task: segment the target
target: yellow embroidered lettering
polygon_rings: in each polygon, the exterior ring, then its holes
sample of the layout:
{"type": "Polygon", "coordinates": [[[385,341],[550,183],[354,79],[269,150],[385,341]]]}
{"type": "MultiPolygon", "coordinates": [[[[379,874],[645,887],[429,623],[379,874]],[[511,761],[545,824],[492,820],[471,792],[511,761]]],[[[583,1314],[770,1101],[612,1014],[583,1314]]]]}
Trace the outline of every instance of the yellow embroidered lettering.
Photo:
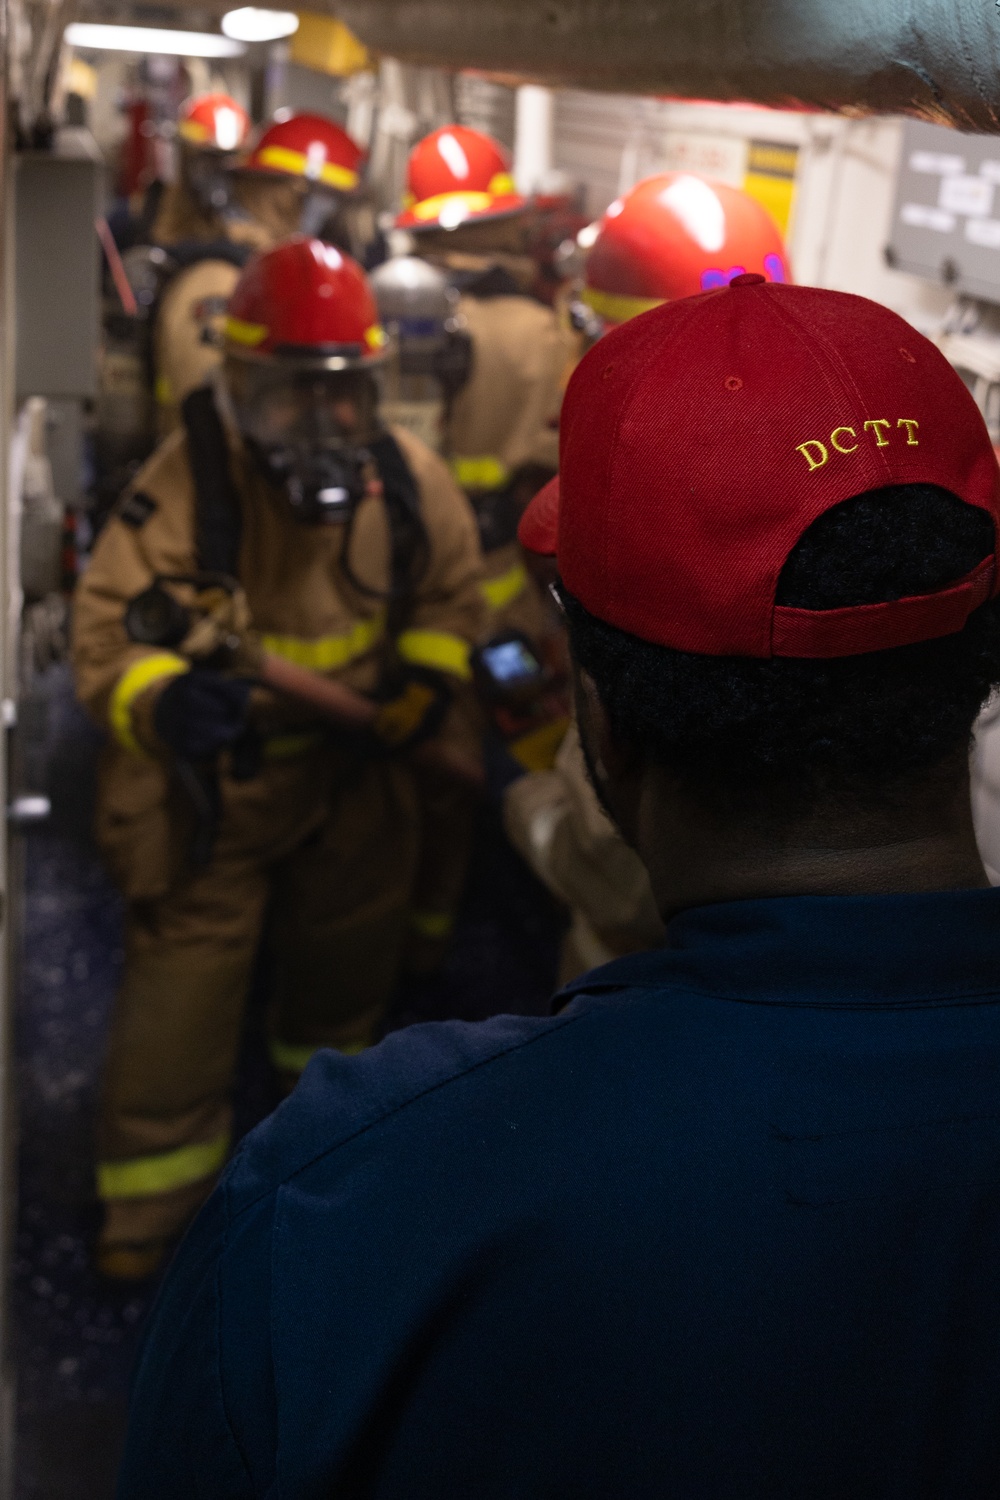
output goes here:
{"type": "Polygon", "coordinates": [[[811,471],[823,466],[828,460],[829,454],[825,445],[817,440],[812,440],[797,446],[797,450],[803,454],[811,471]],[[814,450],[818,451],[818,456],[814,456],[814,450]]]}
{"type": "Polygon", "coordinates": [[[919,421],[912,419],[899,419],[897,422],[897,427],[905,427],[907,432],[907,446],[919,446],[919,440],[917,433],[919,429],[919,421]]]}
{"type": "Polygon", "coordinates": [[[892,426],[888,419],[876,419],[865,421],[864,426],[865,430],[874,429],[877,446],[881,448],[889,445],[889,441],[882,429],[888,429],[892,426]]]}
{"type": "Polygon", "coordinates": [[[839,426],[832,432],[830,441],[832,445],[838,452],[846,454],[856,451],[859,445],[856,440],[851,446],[843,445],[839,440],[841,434],[849,434],[852,438],[856,438],[856,431],[853,427],[845,426],[839,426]]]}

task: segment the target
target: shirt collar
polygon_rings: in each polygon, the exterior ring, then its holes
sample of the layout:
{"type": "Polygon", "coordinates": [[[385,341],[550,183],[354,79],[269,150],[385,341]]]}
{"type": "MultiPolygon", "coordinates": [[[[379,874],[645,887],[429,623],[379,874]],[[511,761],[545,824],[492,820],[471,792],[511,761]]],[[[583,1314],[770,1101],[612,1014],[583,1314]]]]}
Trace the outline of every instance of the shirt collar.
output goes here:
{"type": "Polygon", "coordinates": [[[622,989],[683,989],[755,1003],[855,1006],[930,1005],[1000,997],[1000,888],[878,896],[806,896],[730,902],[690,909],[671,920],[663,947],[619,959],[570,982],[554,999],[555,1010],[577,995],[606,993],[622,989]]]}

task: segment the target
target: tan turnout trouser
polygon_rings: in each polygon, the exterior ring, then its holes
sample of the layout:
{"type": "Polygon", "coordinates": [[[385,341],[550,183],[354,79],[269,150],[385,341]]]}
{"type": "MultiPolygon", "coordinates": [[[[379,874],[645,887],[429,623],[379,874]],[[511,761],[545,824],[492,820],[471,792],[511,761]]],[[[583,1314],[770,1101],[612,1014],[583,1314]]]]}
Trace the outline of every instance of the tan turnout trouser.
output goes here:
{"type": "Polygon", "coordinates": [[[106,1206],[104,1244],[136,1243],[179,1233],[210,1189],[229,1152],[231,1128],[231,1093],[249,981],[267,913],[273,1059],[283,1073],[297,1074],[320,1045],[356,1052],[372,1041],[394,985],[418,852],[419,828],[412,777],[406,767],[391,761],[352,766],[323,745],[284,763],[269,764],[249,783],[224,782],[224,810],[209,867],[184,875],[166,897],[129,906],[125,972],[113,1017],[99,1128],[98,1192],[106,1206]]]}

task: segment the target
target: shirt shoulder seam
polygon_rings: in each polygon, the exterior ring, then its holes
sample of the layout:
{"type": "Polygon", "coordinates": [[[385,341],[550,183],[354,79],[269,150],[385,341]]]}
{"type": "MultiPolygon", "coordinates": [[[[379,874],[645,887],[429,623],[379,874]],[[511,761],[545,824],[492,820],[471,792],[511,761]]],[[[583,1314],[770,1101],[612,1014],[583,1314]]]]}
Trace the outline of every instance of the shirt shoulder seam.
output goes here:
{"type": "Polygon", "coordinates": [[[477,1060],[399,1101],[323,1148],[295,1167],[279,1180],[263,1188],[239,1207],[231,1206],[232,1218],[237,1217],[317,1163],[409,1107],[438,1091],[501,1059],[546,1039],[554,1033],[583,1019],[587,1013],[546,1018],[553,1023],[542,1032],[514,1043],[477,1060]]]}

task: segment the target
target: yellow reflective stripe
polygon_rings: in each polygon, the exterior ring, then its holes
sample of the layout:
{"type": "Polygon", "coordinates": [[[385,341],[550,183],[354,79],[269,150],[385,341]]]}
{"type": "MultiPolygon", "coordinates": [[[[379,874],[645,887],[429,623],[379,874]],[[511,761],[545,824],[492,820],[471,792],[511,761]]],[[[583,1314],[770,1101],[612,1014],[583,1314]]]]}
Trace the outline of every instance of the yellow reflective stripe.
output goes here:
{"type": "Polygon", "coordinates": [[[423,936],[431,938],[440,938],[447,937],[452,932],[455,922],[454,914],[445,912],[436,912],[417,910],[411,910],[408,918],[410,927],[423,936]]]}
{"type": "Polygon", "coordinates": [[[320,170],[320,180],[329,185],[347,191],[352,190],[357,184],[359,179],[357,173],[339,164],[327,161],[320,170]]]}
{"type": "Polygon", "coordinates": [[[307,731],[303,732],[269,736],[264,743],[264,759],[270,761],[289,759],[313,749],[323,741],[324,735],[322,731],[307,731]]]}
{"type": "Polygon", "coordinates": [[[215,1175],[224,1165],[230,1146],[230,1132],[226,1131],[212,1141],[185,1146],[172,1151],[121,1161],[99,1163],[97,1167],[97,1185],[99,1197],[105,1200],[129,1199],[167,1193],[215,1175]]]}
{"type": "Polygon", "coordinates": [[[500,610],[519,596],[528,584],[528,573],[523,563],[518,562],[500,576],[483,581],[480,587],[483,595],[493,610],[500,610]]]}
{"type": "Polygon", "coordinates": [[[223,330],[224,337],[230,341],[250,347],[255,347],[265,340],[269,332],[269,328],[265,325],[255,324],[228,315],[224,321],[223,330]]]}
{"type": "Polygon", "coordinates": [[[481,214],[488,211],[493,206],[493,195],[488,192],[470,190],[447,192],[413,203],[410,210],[417,219],[424,222],[438,219],[446,209],[464,211],[463,217],[481,214]]]}
{"type": "Polygon", "coordinates": [[[131,713],[133,702],[155,682],[182,674],[189,670],[189,664],[182,658],[172,653],[163,652],[147,656],[133,663],[120,678],[112,692],[109,711],[109,719],[114,735],[125,748],[138,755],[145,756],[146,752],[136,739],[133,730],[131,713]]]}
{"type": "Polygon", "coordinates": [[[183,120],[177,127],[179,136],[192,142],[202,144],[211,140],[211,134],[207,126],[197,121],[191,120],[183,120]]]}
{"type": "Polygon", "coordinates": [[[384,634],[385,614],[378,614],[370,618],[357,621],[348,632],[310,640],[288,635],[265,634],[262,638],[264,649],[298,665],[318,671],[334,670],[343,667],[372,649],[384,634]]]}
{"type": "Polygon", "coordinates": [[[586,286],[581,293],[583,302],[600,316],[614,323],[623,323],[638,315],[661,305],[665,299],[661,298],[645,298],[608,293],[586,286]]]}
{"type": "Polygon", "coordinates": [[[464,639],[450,633],[423,629],[411,629],[402,632],[397,641],[397,649],[403,659],[413,664],[447,672],[464,680],[471,680],[470,646],[464,639]]]}
{"type": "MultiPolygon", "coordinates": [[[[301,1073],[316,1054],[324,1048],[325,1044],[312,1045],[287,1043],[277,1039],[272,1039],[269,1045],[270,1058],[275,1067],[284,1072],[301,1073]]],[[[345,1055],[357,1055],[366,1050],[371,1043],[364,1041],[327,1049],[337,1051],[345,1055]]]]}
{"type": "Polygon", "coordinates": [[[503,488],[510,481],[511,471],[498,457],[491,455],[453,457],[450,463],[451,470],[460,487],[469,490],[495,490],[503,488]]]}
{"type": "Polygon", "coordinates": [[[337,163],[324,162],[317,172],[309,171],[309,159],[305,154],[281,146],[268,146],[258,153],[257,159],[262,166],[319,180],[331,186],[350,191],[357,185],[358,179],[357,173],[337,163]]]}
{"type": "Polygon", "coordinates": [[[156,377],[154,393],[156,404],[164,406],[169,406],[173,404],[173,396],[171,384],[167,376],[162,373],[156,377]]]}

